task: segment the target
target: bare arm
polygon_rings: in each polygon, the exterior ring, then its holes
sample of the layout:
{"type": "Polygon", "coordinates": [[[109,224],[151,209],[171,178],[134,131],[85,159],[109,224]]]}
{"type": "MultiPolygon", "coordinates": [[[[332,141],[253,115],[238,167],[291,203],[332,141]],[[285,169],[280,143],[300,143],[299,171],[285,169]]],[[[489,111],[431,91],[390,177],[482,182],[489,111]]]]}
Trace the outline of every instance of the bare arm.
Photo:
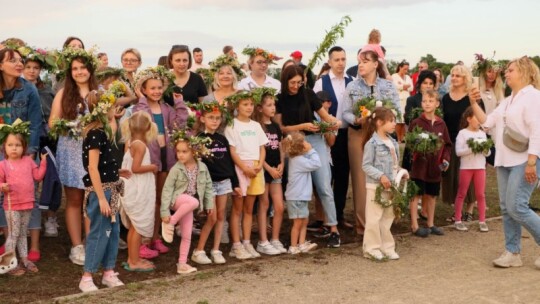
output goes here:
{"type": "Polygon", "coordinates": [[[283,133],[287,133],[295,131],[306,131],[315,132],[319,130],[318,126],[317,128],[313,123],[304,123],[295,125],[285,126],[282,123],[282,114],[275,114],[274,118],[276,123],[280,126],[280,128],[283,133]]]}
{"type": "Polygon", "coordinates": [[[485,123],[487,116],[478,103],[479,100],[481,100],[480,92],[478,88],[472,88],[469,94],[469,98],[471,106],[472,109],[474,114],[478,120],[481,124],[485,123]]]}
{"type": "Polygon", "coordinates": [[[61,119],[63,115],[62,111],[61,102],[63,95],[64,89],[61,89],[56,95],[54,99],[51,107],[51,111],[48,122],[49,128],[52,128],[54,121],[58,119],[61,119]]]}
{"type": "Polygon", "coordinates": [[[132,143],[130,148],[130,152],[133,158],[133,161],[131,171],[134,173],[141,173],[152,172],[157,173],[157,165],[153,164],[147,165],[142,165],[143,158],[146,151],[146,149],[145,145],[139,142],[134,142],[136,143],[132,143]]]}

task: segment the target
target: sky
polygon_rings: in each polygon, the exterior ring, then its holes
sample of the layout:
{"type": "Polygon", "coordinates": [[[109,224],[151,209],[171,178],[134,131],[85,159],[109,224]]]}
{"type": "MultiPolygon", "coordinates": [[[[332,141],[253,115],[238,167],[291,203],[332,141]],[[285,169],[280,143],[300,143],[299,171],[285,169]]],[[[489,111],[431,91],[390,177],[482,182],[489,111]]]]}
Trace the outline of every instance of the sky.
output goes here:
{"type": "Polygon", "coordinates": [[[3,13],[0,19],[0,40],[10,37],[19,37],[32,46],[51,49],[60,48],[67,36],[79,36],[87,47],[97,45],[100,51],[108,53],[110,66],[120,66],[120,54],[125,48],[136,47],[142,54],[143,66],[154,66],[161,55],[166,55],[173,44],[188,44],[190,48],[199,47],[204,51],[204,63],[220,55],[224,45],[233,45],[241,63],[248,59],[240,53],[246,45],[264,48],[284,58],[278,65],[284,62],[292,51],[299,50],[304,54],[304,64],[308,61],[327,31],[346,14],[353,20],[346,29],[344,37],[336,43],[347,51],[347,66],[356,65],[356,51],[366,43],[369,32],[374,28],[382,32],[382,44],[387,50],[387,59],[400,61],[404,59],[415,65],[422,56],[430,53],[441,62],[456,62],[460,60],[472,65],[475,53],[481,53],[489,57],[496,51],[495,59],[510,59],[526,55],[540,55],[540,1],[534,0],[346,0],[274,0],[270,1],[252,0],[88,0],[36,0],[14,1],[1,0],[3,13]]]}

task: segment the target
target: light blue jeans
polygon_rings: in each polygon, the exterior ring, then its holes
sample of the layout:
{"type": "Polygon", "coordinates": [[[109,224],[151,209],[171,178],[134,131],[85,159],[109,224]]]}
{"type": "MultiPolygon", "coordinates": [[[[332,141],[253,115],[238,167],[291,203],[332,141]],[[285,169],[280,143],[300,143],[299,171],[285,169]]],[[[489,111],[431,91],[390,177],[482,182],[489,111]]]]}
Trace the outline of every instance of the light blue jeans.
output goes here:
{"type": "MultiPolygon", "coordinates": [[[[106,217],[101,214],[99,203],[96,193],[92,192],[89,196],[87,207],[87,213],[90,220],[90,231],[86,240],[85,260],[84,269],[85,272],[93,273],[97,272],[100,265],[106,270],[110,270],[114,269],[117,259],[119,236],[119,217],[117,213],[115,224],[111,222],[111,217],[106,217]]],[[[107,200],[110,201],[111,191],[109,190],[104,192],[107,200]]]]}
{"type": "MultiPolygon", "coordinates": [[[[521,227],[525,227],[533,237],[536,243],[540,245],[540,217],[529,208],[529,201],[532,193],[536,185],[528,183],[525,179],[524,175],[526,163],[511,167],[497,167],[497,175],[499,194],[501,212],[503,217],[503,221],[505,238],[505,247],[507,251],[518,254],[521,250],[521,238],[522,234],[521,227]]],[[[537,162],[537,172],[540,172],[540,162],[537,162]]]]}
{"type": "Polygon", "coordinates": [[[313,183],[321,201],[327,220],[326,225],[333,226],[337,225],[336,211],[331,181],[332,177],[329,156],[327,150],[326,143],[323,136],[320,134],[314,134],[306,136],[306,141],[309,142],[318,154],[321,163],[321,167],[311,173],[313,183]]]}

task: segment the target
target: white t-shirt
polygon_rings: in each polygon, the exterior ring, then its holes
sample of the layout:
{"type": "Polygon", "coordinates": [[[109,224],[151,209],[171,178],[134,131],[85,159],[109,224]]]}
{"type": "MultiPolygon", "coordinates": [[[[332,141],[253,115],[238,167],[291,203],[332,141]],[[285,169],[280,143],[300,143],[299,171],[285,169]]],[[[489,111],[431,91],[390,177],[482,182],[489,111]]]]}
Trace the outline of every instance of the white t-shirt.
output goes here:
{"type": "Polygon", "coordinates": [[[238,85],[239,90],[245,90],[249,91],[254,88],[265,87],[272,88],[276,89],[278,93],[279,93],[281,89],[281,82],[267,75],[266,76],[265,80],[262,86],[258,85],[253,79],[250,74],[250,76],[246,77],[247,78],[242,79],[238,85]]]}
{"type": "Polygon", "coordinates": [[[487,139],[486,133],[480,130],[476,131],[472,131],[466,128],[461,130],[460,130],[456,138],[455,146],[456,154],[460,159],[460,169],[485,169],[486,163],[486,156],[490,156],[480,153],[474,154],[469,146],[468,146],[467,142],[470,138],[487,139]]]}
{"type": "Polygon", "coordinates": [[[260,124],[252,120],[248,122],[242,122],[235,118],[233,122],[233,126],[227,126],[224,133],[230,145],[235,147],[237,153],[241,160],[260,160],[260,147],[265,145],[268,143],[268,139],[260,124]]]}

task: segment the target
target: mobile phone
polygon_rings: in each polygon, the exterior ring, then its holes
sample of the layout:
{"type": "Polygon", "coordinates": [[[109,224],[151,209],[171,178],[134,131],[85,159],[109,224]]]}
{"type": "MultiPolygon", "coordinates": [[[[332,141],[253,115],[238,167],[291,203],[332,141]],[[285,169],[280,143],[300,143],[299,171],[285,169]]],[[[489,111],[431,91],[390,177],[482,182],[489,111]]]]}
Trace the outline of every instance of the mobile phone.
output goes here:
{"type": "Polygon", "coordinates": [[[476,76],[472,78],[472,88],[476,88],[479,89],[479,77],[476,76]]]}

